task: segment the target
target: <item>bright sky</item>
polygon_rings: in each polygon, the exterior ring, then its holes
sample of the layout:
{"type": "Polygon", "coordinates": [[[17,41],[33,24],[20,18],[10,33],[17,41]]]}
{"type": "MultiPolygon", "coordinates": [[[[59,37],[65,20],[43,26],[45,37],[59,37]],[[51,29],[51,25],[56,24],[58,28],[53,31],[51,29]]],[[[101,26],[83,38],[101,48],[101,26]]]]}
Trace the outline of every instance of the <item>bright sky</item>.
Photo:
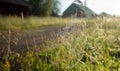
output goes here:
{"type": "MultiPolygon", "coordinates": [[[[87,7],[88,7],[98,14],[102,13],[100,12],[105,12],[109,14],[116,15],[120,15],[120,0],[87,0],[87,7]]],[[[67,8],[68,8],[69,5],[72,5],[70,4],[74,2],[74,0],[60,0],[62,6],[61,9],[61,13],[67,8]]],[[[81,0],[83,2],[86,0],[81,0]]]]}

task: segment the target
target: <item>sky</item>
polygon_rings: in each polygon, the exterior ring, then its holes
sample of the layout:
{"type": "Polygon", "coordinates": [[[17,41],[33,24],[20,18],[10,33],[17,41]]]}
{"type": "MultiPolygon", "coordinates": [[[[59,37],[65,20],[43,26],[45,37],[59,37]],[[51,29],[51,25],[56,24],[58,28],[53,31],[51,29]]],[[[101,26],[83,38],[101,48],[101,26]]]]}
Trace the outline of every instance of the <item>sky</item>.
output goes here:
{"type": "MultiPolygon", "coordinates": [[[[102,13],[100,12],[105,12],[112,15],[120,15],[120,0],[87,0],[87,2],[86,6],[88,7],[98,14],[102,13]]],[[[65,9],[69,7],[74,1],[75,0],[60,0],[61,4],[61,15],[63,13],[65,9]]],[[[86,0],[81,0],[83,2],[86,0]]]]}

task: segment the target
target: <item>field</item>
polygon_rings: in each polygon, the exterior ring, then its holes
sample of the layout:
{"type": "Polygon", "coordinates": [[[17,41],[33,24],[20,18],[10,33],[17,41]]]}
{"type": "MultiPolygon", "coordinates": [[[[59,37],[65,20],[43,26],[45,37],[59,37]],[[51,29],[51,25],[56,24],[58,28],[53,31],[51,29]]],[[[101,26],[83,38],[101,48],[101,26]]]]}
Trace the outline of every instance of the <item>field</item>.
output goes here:
{"type": "Polygon", "coordinates": [[[34,29],[39,28],[43,26],[47,26],[58,25],[63,25],[67,23],[69,19],[65,18],[67,19],[60,18],[46,17],[39,17],[41,18],[37,17],[28,17],[24,19],[24,18],[17,17],[13,17],[9,16],[11,17],[6,17],[0,18],[0,30],[9,30],[7,29],[15,30],[19,30],[23,29],[21,30],[26,29],[34,29]]]}
{"type": "MultiPolygon", "coordinates": [[[[120,22],[120,18],[110,17],[99,18],[89,19],[82,19],[70,18],[72,19],[66,18],[50,18],[52,17],[44,18],[34,17],[24,18],[6,17],[0,19],[0,30],[3,31],[10,31],[28,29],[26,30],[34,29],[38,29],[44,26],[49,26],[54,25],[65,26],[64,30],[63,28],[64,31],[62,31],[60,36],[56,38],[52,39],[48,41],[45,40],[43,44],[40,46],[34,46],[32,50],[29,50],[24,53],[24,55],[20,53],[14,52],[15,53],[9,52],[5,55],[2,55],[0,58],[0,71],[120,71],[120,22]],[[65,28],[70,27],[69,31],[65,29],[65,28]]],[[[1,34],[0,32],[0,34],[0,35],[5,36],[1,34]]]]}

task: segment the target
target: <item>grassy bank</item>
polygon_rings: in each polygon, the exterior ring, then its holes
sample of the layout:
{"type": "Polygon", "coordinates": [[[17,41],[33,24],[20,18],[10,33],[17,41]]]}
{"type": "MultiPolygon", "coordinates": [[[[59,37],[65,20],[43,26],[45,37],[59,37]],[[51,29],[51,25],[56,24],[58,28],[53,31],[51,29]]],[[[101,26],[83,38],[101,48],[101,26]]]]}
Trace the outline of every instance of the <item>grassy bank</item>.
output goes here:
{"type": "MultiPolygon", "coordinates": [[[[8,56],[4,56],[0,58],[1,62],[0,63],[0,69],[3,71],[14,71],[18,70],[23,71],[120,71],[120,29],[120,23],[119,18],[108,18],[100,19],[102,18],[98,18],[94,19],[84,19],[80,20],[76,23],[73,25],[79,26],[80,24],[81,28],[77,27],[81,30],[74,31],[74,33],[67,32],[63,32],[63,34],[59,37],[55,39],[50,41],[46,41],[42,46],[36,48],[35,46],[34,49],[34,50],[29,51],[23,56],[20,54],[15,53],[13,54],[9,54],[8,56]],[[38,48],[44,48],[39,51],[38,48]]],[[[72,29],[71,30],[71,31],[75,29],[76,28],[72,29]]],[[[54,22],[55,21],[51,22],[54,23],[54,22]]]]}
{"type": "Polygon", "coordinates": [[[64,19],[62,18],[48,17],[28,17],[23,19],[19,17],[4,17],[0,18],[0,30],[8,30],[9,29],[14,30],[29,29],[35,29],[39,28],[43,26],[47,26],[58,25],[66,25],[64,24],[68,23],[69,19],[65,19],[64,17],[64,19]]]}

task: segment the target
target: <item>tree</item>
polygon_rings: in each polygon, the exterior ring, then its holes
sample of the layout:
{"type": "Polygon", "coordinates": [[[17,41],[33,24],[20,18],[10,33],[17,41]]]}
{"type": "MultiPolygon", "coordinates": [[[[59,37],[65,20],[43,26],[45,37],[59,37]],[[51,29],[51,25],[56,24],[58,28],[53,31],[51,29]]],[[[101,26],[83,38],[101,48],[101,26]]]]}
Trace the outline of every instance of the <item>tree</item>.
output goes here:
{"type": "Polygon", "coordinates": [[[45,4],[44,2],[43,8],[43,12],[44,10],[43,15],[46,16],[50,16],[52,12],[54,5],[53,7],[54,3],[54,0],[47,0],[45,4]]]}
{"type": "Polygon", "coordinates": [[[59,16],[60,10],[60,4],[59,0],[54,0],[54,8],[53,8],[51,16],[59,16]]]}
{"type": "Polygon", "coordinates": [[[102,16],[111,16],[111,15],[105,12],[103,12],[99,15],[102,16]]]}
{"type": "Polygon", "coordinates": [[[55,11],[59,8],[57,6],[56,8],[58,1],[54,0],[27,0],[27,1],[31,6],[32,7],[31,10],[31,15],[40,16],[50,16],[53,12],[56,13],[59,11],[55,11]]]}
{"type": "Polygon", "coordinates": [[[43,12],[42,8],[43,10],[42,5],[45,3],[43,1],[45,0],[30,0],[28,1],[31,6],[31,13],[30,11],[31,15],[38,15],[38,16],[42,15],[42,10],[43,12]]]}

